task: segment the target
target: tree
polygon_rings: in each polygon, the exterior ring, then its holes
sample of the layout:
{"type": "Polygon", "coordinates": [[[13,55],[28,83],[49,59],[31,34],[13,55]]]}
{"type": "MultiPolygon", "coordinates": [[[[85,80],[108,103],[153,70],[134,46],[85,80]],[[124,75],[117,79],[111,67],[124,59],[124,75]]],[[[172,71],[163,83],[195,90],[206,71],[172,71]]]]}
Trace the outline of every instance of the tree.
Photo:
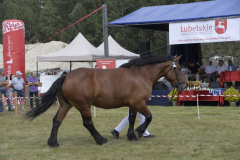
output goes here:
{"type": "MultiPolygon", "coordinates": [[[[43,8],[40,13],[38,27],[37,27],[39,32],[38,37],[37,35],[39,41],[42,41],[48,38],[56,33],[62,29],[61,25],[58,23],[61,21],[61,17],[58,15],[57,8],[53,6],[51,2],[48,0],[44,1],[44,4],[43,8]]],[[[52,38],[50,39],[53,40],[59,40],[60,35],[59,37],[59,35],[52,38]]]]}

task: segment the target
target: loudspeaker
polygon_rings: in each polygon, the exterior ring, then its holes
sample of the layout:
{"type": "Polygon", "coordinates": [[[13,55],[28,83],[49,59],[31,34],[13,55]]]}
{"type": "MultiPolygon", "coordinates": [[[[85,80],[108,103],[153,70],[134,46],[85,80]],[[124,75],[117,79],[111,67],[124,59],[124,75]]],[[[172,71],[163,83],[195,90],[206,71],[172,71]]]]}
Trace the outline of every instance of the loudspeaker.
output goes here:
{"type": "Polygon", "coordinates": [[[220,83],[218,82],[211,82],[210,85],[209,89],[210,88],[221,88],[220,85],[220,83]]]}
{"type": "Polygon", "coordinates": [[[140,55],[141,57],[146,56],[150,54],[150,42],[140,42],[140,47],[139,45],[140,51],[140,55]]]}
{"type": "Polygon", "coordinates": [[[162,82],[158,82],[154,84],[152,88],[152,90],[168,90],[168,87],[162,82]]]}

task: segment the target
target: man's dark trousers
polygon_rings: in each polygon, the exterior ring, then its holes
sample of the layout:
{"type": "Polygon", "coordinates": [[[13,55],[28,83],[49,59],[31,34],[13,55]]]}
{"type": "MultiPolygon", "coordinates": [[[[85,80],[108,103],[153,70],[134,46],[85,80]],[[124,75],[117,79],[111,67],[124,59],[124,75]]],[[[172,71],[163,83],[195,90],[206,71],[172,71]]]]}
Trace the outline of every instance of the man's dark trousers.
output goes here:
{"type": "MultiPolygon", "coordinates": [[[[30,94],[29,93],[30,97],[34,97],[32,96],[35,95],[35,97],[38,97],[38,91],[34,92],[29,92],[30,94]]],[[[33,108],[33,98],[30,98],[30,108],[33,108]]],[[[38,98],[35,98],[36,100],[36,108],[38,105],[38,98]]]]}

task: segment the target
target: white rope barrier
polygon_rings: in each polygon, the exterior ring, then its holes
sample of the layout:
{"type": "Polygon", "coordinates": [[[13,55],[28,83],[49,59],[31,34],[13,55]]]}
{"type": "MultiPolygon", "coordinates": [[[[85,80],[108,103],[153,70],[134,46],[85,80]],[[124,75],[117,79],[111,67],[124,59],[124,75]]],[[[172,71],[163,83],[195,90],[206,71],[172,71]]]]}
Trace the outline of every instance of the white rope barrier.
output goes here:
{"type": "MultiPolygon", "coordinates": [[[[175,96],[167,95],[151,95],[151,97],[185,97],[183,96],[188,97],[197,97],[197,96],[197,95],[178,95],[180,96],[173,95],[175,96]]],[[[202,94],[198,95],[198,96],[219,96],[226,97],[226,96],[231,97],[240,97],[240,95],[203,95],[202,94]]]]}

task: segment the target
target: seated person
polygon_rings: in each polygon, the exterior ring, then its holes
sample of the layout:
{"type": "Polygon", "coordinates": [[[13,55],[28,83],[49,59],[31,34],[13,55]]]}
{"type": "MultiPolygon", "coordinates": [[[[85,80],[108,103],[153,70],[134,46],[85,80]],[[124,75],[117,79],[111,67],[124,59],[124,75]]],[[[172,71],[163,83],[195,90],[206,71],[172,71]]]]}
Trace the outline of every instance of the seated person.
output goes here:
{"type": "Polygon", "coordinates": [[[208,77],[209,84],[210,83],[212,79],[214,83],[215,81],[216,83],[216,73],[215,75],[216,71],[216,67],[213,65],[211,64],[213,63],[212,60],[209,60],[209,64],[210,65],[206,66],[205,71],[205,73],[201,75],[200,74],[200,79],[203,83],[204,79],[204,78],[208,77]]]}
{"type": "Polygon", "coordinates": [[[237,65],[233,64],[231,60],[228,60],[228,70],[231,71],[237,71],[237,65]]]}
{"type": "Polygon", "coordinates": [[[204,66],[203,62],[204,64],[204,60],[202,60],[202,64],[201,66],[199,62],[196,63],[196,65],[199,65],[202,72],[201,73],[203,74],[206,67],[207,66],[204,66]]]}
{"type": "Polygon", "coordinates": [[[240,71],[240,63],[239,65],[236,71],[240,71]]]}
{"type": "Polygon", "coordinates": [[[191,77],[196,77],[196,80],[199,81],[199,75],[201,72],[201,68],[200,70],[199,66],[195,65],[191,59],[189,62],[189,65],[187,73],[185,76],[185,81],[188,81],[188,78],[191,77]]]}
{"type": "Polygon", "coordinates": [[[184,63],[183,62],[181,71],[183,74],[185,78],[185,74],[186,74],[188,69],[186,67],[186,63],[184,63]]]}
{"type": "Polygon", "coordinates": [[[227,65],[224,64],[223,60],[219,60],[219,66],[217,66],[216,71],[216,76],[220,77],[222,71],[227,71],[228,69],[227,65]]]}

